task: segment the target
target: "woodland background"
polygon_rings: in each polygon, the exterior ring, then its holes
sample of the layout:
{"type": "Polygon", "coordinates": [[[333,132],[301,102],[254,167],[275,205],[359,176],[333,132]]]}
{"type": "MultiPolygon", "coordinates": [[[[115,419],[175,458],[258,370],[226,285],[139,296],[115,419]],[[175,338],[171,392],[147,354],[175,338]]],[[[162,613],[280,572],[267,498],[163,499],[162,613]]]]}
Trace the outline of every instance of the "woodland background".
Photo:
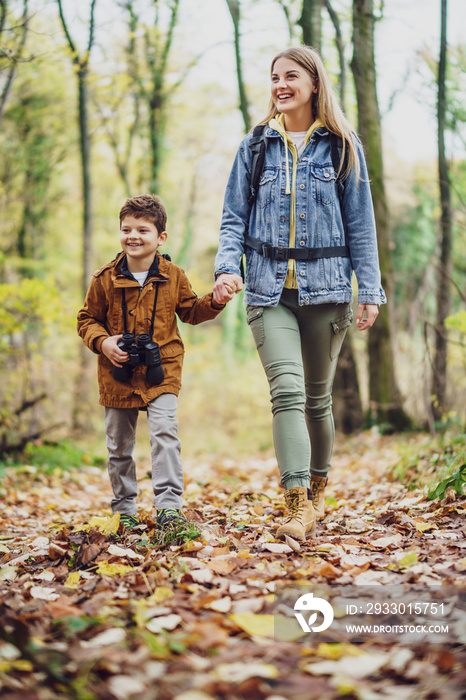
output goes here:
{"type": "MultiPolygon", "coordinates": [[[[382,433],[418,428],[433,433],[452,426],[462,433],[466,417],[466,318],[465,97],[466,42],[460,37],[460,2],[411,2],[409,15],[398,0],[92,0],[86,2],[0,0],[0,324],[0,456],[4,461],[52,442],[72,451],[70,440],[104,455],[102,409],[98,405],[94,358],[75,334],[75,320],[93,271],[119,252],[118,211],[126,196],[150,191],[160,194],[167,206],[169,239],[165,250],[186,270],[198,294],[210,291],[225,184],[239,140],[266,112],[269,96],[269,69],[271,57],[285,46],[303,41],[320,48],[339,95],[366,148],[376,212],[383,280],[389,299],[370,335],[350,333],[341,359],[334,398],[337,427],[347,433],[376,425],[382,433]]],[[[179,415],[184,455],[230,455],[271,449],[268,389],[246,324],[242,300],[238,295],[215,322],[181,329],[187,350],[179,415]]]]}

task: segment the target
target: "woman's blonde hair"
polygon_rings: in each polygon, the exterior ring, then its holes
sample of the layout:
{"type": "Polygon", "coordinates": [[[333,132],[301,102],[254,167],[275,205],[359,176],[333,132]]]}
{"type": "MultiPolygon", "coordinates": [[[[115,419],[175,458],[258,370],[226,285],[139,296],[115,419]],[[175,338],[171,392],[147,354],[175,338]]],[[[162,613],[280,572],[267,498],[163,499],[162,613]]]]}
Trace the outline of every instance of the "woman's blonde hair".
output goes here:
{"type": "MultiPolygon", "coordinates": [[[[344,179],[354,170],[357,182],[359,180],[360,174],[359,160],[354,142],[355,131],[345,116],[334,92],[328,75],[321,58],[317,51],[311,47],[304,45],[296,47],[291,47],[277,54],[273,59],[271,66],[271,74],[273,73],[275,62],[281,58],[288,58],[294,61],[307,71],[317,87],[317,93],[312,95],[312,112],[314,120],[319,118],[327,129],[341,138],[343,144],[341,161],[338,171],[339,175],[345,161],[346,149],[348,149],[348,165],[343,175],[344,179]]],[[[266,124],[280,112],[271,99],[269,113],[259,124],[266,124]]]]}

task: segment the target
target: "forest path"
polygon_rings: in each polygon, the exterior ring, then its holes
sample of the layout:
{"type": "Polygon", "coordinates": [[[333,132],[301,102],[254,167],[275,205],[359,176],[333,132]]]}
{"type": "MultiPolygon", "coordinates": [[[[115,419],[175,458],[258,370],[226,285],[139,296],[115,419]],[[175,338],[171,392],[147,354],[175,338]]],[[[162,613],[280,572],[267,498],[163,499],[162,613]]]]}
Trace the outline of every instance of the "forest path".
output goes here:
{"type": "MultiPolygon", "coordinates": [[[[162,543],[155,526],[145,462],[139,468],[142,529],[117,535],[108,508],[110,489],[105,470],[83,465],[82,469],[48,475],[32,467],[10,468],[3,480],[0,510],[0,635],[9,642],[0,642],[0,694],[9,700],[52,700],[56,698],[160,700],[298,700],[348,698],[371,700],[378,698],[461,698],[466,696],[466,619],[464,598],[452,608],[466,572],[465,499],[452,492],[444,501],[428,501],[421,491],[408,490],[389,476],[399,457],[399,446],[390,438],[371,432],[337,443],[327,495],[327,516],[305,543],[275,541],[273,532],[284,508],[275,459],[259,457],[230,460],[200,460],[185,463],[187,512],[199,532],[183,543],[162,543]],[[408,617],[406,606],[411,599],[427,603],[431,629],[417,637],[379,632],[356,635],[332,624],[326,631],[302,633],[293,615],[293,602],[309,591],[332,602],[336,621],[342,616],[342,597],[365,606],[376,602],[394,605],[382,618],[367,614],[350,622],[403,625],[423,623],[426,609],[408,617]],[[86,531],[82,529],[92,516],[108,516],[86,531]],[[440,598],[431,587],[443,585],[440,598]],[[439,631],[442,623],[449,624],[448,632],[439,631]]],[[[418,437],[406,438],[414,445],[418,437]]]]}

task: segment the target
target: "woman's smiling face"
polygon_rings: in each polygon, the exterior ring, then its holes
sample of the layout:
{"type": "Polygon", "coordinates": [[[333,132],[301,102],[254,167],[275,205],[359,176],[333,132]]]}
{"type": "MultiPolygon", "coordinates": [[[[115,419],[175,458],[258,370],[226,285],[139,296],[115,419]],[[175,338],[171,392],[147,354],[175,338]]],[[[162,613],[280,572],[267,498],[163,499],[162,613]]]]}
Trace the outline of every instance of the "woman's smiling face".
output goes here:
{"type": "Polygon", "coordinates": [[[285,57],[281,57],[274,63],[271,79],[271,93],[272,99],[278,111],[286,115],[303,115],[309,112],[309,127],[312,122],[312,107],[311,100],[312,94],[317,93],[317,86],[308,73],[300,64],[289,58],[285,57]]]}

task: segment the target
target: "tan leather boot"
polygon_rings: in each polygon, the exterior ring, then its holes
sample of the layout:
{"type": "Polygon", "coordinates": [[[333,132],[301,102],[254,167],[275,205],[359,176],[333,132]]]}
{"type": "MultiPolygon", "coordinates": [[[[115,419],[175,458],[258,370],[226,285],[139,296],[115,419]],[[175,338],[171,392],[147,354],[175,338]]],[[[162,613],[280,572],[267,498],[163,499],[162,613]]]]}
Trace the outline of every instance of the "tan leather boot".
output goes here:
{"type": "Polygon", "coordinates": [[[311,474],[310,488],[311,488],[313,504],[317,521],[325,517],[325,498],[324,491],[328,481],[328,477],[321,477],[311,474]]]}
{"type": "Polygon", "coordinates": [[[284,493],[288,514],[278,529],[276,535],[277,538],[283,538],[287,535],[297,540],[305,540],[307,535],[315,528],[316,518],[312,500],[312,494],[309,488],[303,487],[294,487],[284,493]]]}

